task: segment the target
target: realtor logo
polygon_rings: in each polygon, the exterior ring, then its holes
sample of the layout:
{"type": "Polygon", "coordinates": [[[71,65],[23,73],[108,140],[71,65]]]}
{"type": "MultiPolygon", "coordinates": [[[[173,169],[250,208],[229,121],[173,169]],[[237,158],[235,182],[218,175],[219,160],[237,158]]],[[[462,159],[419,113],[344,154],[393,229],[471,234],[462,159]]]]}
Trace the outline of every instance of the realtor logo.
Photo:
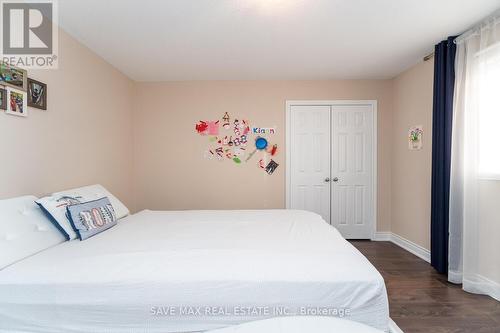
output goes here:
{"type": "Polygon", "coordinates": [[[58,44],[57,5],[55,1],[45,0],[35,1],[1,0],[1,6],[2,30],[1,34],[2,60],[14,66],[36,69],[52,69],[57,68],[57,48],[58,44]]]}

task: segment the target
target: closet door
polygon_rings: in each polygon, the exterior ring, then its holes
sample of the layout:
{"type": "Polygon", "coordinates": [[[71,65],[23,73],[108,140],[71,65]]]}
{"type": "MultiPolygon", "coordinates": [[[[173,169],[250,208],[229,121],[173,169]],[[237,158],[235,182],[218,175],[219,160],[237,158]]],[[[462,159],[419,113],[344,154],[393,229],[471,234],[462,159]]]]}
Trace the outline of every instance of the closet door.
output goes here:
{"type": "Polygon", "coordinates": [[[373,133],[374,123],[372,105],[332,105],[332,143],[331,147],[332,161],[332,196],[331,200],[332,214],[332,223],[346,239],[372,239],[374,218],[373,213],[374,197],[373,190],[373,144],[373,133]]]}
{"type": "Polygon", "coordinates": [[[330,208],[331,200],[330,182],[331,110],[331,106],[324,105],[314,106],[290,106],[290,162],[289,168],[290,178],[290,208],[306,210],[318,213],[330,224],[330,208]]]}

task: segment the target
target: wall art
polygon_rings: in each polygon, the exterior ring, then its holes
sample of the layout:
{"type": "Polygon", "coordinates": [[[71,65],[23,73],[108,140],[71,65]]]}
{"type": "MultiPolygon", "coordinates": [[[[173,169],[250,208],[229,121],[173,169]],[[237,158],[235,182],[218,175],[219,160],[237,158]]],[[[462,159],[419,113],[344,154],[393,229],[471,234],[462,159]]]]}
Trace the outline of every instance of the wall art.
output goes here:
{"type": "Polygon", "coordinates": [[[35,79],[28,78],[27,86],[28,94],[28,100],[27,102],[29,107],[33,107],[38,109],[45,110],[47,109],[47,85],[39,81],[33,80],[35,79]]]}
{"type": "Polygon", "coordinates": [[[7,93],[6,89],[2,88],[0,88],[0,109],[2,110],[6,110],[7,108],[7,93]]]}
{"type": "Polygon", "coordinates": [[[27,91],[27,71],[23,69],[16,67],[10,65],[4,62],[0,62],[0,84],[15,88],[20,90],[27,91]]]}
{"type": "MultiPolygon", "coordinates": [[[[268,135],[276,133],[276,127],[252,127],[250,122],[247,118],[234,117],[227,112],[224,112],[220,119],[212,120],[199,120],[195,125],[195,131],[200,135],[208,137],[206,149],[203,152],[203,157],[207,160],[216,160],[221,162],[228,161],[241,167],[248,164],[248,163],[256,153],[259,157],[255,159],[259,170],[262,170],[271,175],[276,170],[278,163],[274,160],[278,152],[278,144],[269,141],[268,135]],[[246,146],[250,143],[250,147],[246,146]]],[[[250,164],[255,166],[254,162],[250,164]]]]}
{"type": "Polygon", "coordinates": [[[226,111],[223,117],[222,116],[223,124],[223,128],[228,129],[230,128],[230,117],[228,113],[226,111]]]}
{"type": "Polygon", "coordinates": [[[274,127],[252,127],[252,133],[260,135],[259,134],[263,135],[266,134],[276,134],[276,128],[274,127]]]}
{"type": "Polygon", "coordinates": [[[408,146],[410,150],[421,150],[423,147],[422,137],[423,135],[423,127],[422,125],[418,125],[410,128],[408,132],[408,146]]]}
{"type": "Polygon", "coordinates": [[[279,164],[275,162],[275,161],[271,159],[271,160],[266,167],[265,170],[269,175],[272,175],[279,165],[279,164]]]}
{"type": "Polygon", "coordinates": [[[28,113],[27,112],[27,96],[26,92],[25,92],[7,87],[7,106],[6,113],[14,115],[19,116],[27,117],[28,113]]]}

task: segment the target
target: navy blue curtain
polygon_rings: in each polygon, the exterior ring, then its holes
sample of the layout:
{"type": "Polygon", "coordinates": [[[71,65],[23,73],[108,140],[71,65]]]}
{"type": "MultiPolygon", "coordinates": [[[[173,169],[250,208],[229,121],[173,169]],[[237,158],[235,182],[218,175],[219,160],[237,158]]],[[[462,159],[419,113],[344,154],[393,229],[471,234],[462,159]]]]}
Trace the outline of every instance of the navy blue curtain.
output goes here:
{"type": "Polygon", "coordinates": [[[431,222],[431,265],[440,273],[447,274],[448,268],[449,214],[450,180],[453,103],[455,73],[454,69],[456,50],[456,46],[454,42],[455,37],[450,37],[435,46],[434,66],[433,120],[432,143],[432,177],[431,222]]]}

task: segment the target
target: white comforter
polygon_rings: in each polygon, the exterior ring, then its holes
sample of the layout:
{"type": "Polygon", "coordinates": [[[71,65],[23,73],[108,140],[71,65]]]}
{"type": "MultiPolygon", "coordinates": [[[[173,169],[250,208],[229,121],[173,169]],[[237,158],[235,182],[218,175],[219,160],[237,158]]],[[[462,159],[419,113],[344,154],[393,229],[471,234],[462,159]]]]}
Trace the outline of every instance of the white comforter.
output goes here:
{"type": "Polygon", "coordinates": [[[202,331],[285,314],[341,316],[383,330],[388,328],[388,304],[384,281],[378,272],[361,253],[343,239],[340,234],[317,215],[309,212],[288,210],[268,210],[264,211],[188,211],[170,212],[144,211],[121,220],[117,226],[88,240],[67,242],[38,254],[0,271],[0,332],[177,332],[202,331]]]}
{"type": "Polygon", "coordinates": [[[293,317],[278,317],[262,320],[255,321],[220,329],[212,330],[206,333],[382,333],[382,331],[376,329],[359,323],[348,320],[330,317],[310,316],[297,316],[293,317]]]}

